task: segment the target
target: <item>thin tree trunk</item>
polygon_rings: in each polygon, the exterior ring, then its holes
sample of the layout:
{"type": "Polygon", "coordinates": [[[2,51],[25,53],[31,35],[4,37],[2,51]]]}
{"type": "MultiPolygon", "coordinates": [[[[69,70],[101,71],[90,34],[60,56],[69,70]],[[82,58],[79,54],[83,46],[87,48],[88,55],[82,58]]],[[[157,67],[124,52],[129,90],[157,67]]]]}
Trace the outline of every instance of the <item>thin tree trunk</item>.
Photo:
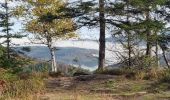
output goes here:
{"type": "Polygon", "coordinates": [[[6,11],[5,14],[6,12],[6,29],[7,41],[6,40],[7,44],[7,58],[10,59],[10,42],[9,37],[10,39],[9,33],[9,29],[8,22],[9,24],[8,11],[8,5],[7,0],[5,0],[5,5],[6,9],[5,7],[6,11]]]}
{"type": "Polygon", "coordinates": [[[55,49],[53,48],[49,48],[50,50],[51,58],[51,62],[52,72],[57,72],[58,70],[56,60],[55,53],[55,49]]]}
{"type": "Polygon", "coordinates": [[[105,7],[104,9],[105,1],[106,0],[99,0],[99,11],[100,25],[100,36],[99,43],[100,41],[99,46],[99,63],[98,68],[99,70],[103,70],[105,66],[105,46],[106,48],[105,43],[105,9],[104,11],[105,7]]]}
{"type": "Polygon", "coordinates": [[[163,57],[168,68],[170,68],[169,62],[168,61],[166,57],[165,50],[161,50],[163,51],[163,57]]]}
{"type": "Polygon", "coordinates": [[[131,46],[130,33],[128,31],[128,65],[130,68],[131,64],[131,53],[132,49],[131,51],[131,46]]]}
{"type": "MultiPolygon", "coordinates": [[[[132,53],[131,46],[131,32],[130,34],[129,30],[127,30],[128,40],[128,65],[130,68],[131,64],[131,51],[132,53]]],[[[129,1],[127,0],[127,23],[129,23],[129,12],[128,14],[129,6],[129,1]]]]}
{"type": "Polygon", "coordinates": [[[147,44],[146,55],[149,57],[151,57],[151,45],[149,37],[150,39],[150,32],[148,32],[147,35],[147,44]]]}
{"type": "MultiPolygon", "coordinates": [[[[157,65],[155,66],[159,67],[159,62],[158,49],[158,40],[156,40],[156,63],[157,65]]],[[[157,34],[156,33],[156,35],[157,35],[157,34]]]]}
{"type": "MultiPolygon", "coordinates": [[[[150,36],[151,38],[151,33],[148,27],[147,29],[147,34],[146,32],[147,38],[147,44],[146,55],[149,57],[151,57],[151,43],[150,36]]],[[[146,11],[146,20],[149,21],[150,19],[149,11],[150,10],[146,11]]]]}

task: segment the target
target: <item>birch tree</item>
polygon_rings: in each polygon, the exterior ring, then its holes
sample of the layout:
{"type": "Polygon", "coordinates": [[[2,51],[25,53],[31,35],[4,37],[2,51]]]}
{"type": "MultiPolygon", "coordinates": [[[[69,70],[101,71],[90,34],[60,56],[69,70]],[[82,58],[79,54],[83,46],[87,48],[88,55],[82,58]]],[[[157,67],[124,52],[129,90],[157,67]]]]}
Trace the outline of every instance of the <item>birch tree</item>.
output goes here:
{"type": "Polygon", "coordinates": [[[65,13],[61,10],[64,9],[66,4],[65,3],[64,1],[60,0],[31,0],[28,2],[32,7],[31,14],[33,15],[33,19],[30,20],[26,25],[26,29],[27,31],[32,33],[35,35],[36,39],[39,39],[41,43],[42,43],[48,46],[50,52],[51,58],[51,66],[52,72],[57,72],[57,68],[58,70],[55,54],[56,49],[54,45],[54,42],[59,39],[65,39],[70,38],[75,36],[74,32],[73,34],[75,24],[72,19],[68,18],[64,18],[62,15],[65,13]],[[56,18],[53,18],[54,17],[56,18]]]}

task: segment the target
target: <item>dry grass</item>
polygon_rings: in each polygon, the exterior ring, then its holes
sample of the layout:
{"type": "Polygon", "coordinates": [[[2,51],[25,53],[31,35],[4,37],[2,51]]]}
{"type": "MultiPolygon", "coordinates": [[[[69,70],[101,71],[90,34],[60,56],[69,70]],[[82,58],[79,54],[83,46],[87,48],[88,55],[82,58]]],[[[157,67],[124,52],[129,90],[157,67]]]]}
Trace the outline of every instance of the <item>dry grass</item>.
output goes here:
{"type": "Polygon", "coordinates": [[[34,99],[28,99],[31,100],[169,100],[170,98],[170,93],[159,93],[155,94],[151,93],[147,93],[147,94],[143,92],[139,92],[138,94],[134,93],[118,94],[110,94],[100,93],[102,94],[98,93],[87,93],[79,91],[59,91],[61,92],[56,92],[48,93],[42,96],[37,99],[33,98],[34,99]]]}
{"type": "Polygon", "coordinates": [[[67,91],[63,92],[59,92],[50,94],[51,93],[49,93],[45,95],[51,99],[49,100],[117,100],[112,97],[106,94],[100,94],[88,93],[90,94],[82,92],[81,94],[81,91],[74,92],[76,91],[70,92],[72,91],[66,92],[67,91]]]}
{"type": "MultiPolygon", "coordinates": [[[[151,90],[156,88],[152,87],[153,83],[155,83],[155,81],[151,80],[136,80],[128,79],[123,76],[119,76],[101,75],[93,75],[93,77],[91,76],[83,76],[76,78],[76,80],[75,81],[72,77],[71,79],[74,84],[68,88],[61,88],[60,85],[58,87],[54,85],[55,90],[49,92],[44,96],[47,98],[51,98],[48,100],[168,100],[170,99],[168,95],[170,95],[170,93],[166,91],[163,91],[166,93],[160,92],[155,94],[154,92],[148,92],[151,90]]],[[[54,83],[57,84],[58,79],[53,79],[54,83]]],[[[61,84],[65,79],[64,77],[64,80],[60,79],[59,78],[61,84]]]]}
{"type": "MultiPolygon", "coordinates": [[[[121,76],[98,74],[81,76],[73,77],[69,77],[51,78],[47,79],[47,89],[46,93],[42,92],[43,89],[44,91],[44,83],[42,80],[44,76],[42,73],[31,73],[34,75],[29,75],[29,77],[26,76],[22,74],[23,79],[19,80],[14,80],[9,84],[5,94],[7,94],[4,96],[8,96],[8,100],[12,100],[11,98],[15,98],[14,100],[170,100],[170,92],[164,90],[168,89],[169,85],[168,83],[164,84],[153,84],[157,82],[156,80],[160,79],[164,76],[163,81],[167,82],[170,76],[169,72],[164,72],[165,76],[164,74],[163,76],[163,72],[156,69],[153,69],[149,71],[151,72],[146,73],[142,72],[138,74],[136,74],[135,79],[130,79],[128,78],[124,75],[119,75],[121,76]],[[151,80],[142,80],[144,79],[149,76],[151,80]],[[154,91],[158,91],[159,92],[154,92],[154,91]],[[45,94],[40,94],[40,93],[44,93],[45,94]]],[[[6,99],[2,98],[0,100],[4,100],[6,99]]],[[[10,79],[12,78],[7,78],[10,79]]]]}
{"type": "Polygon", "coordinates": [[[8,76],[11,74],[7,73],[3,75],[5,76],[3,77],[9,77],[7,78],[3,78],[6,79],[5,82],[5,86],[2,91],[3,92],[0,97],[0,100],[11,100],[11,98],[15,98],[15,100],[19,100],[20,97],[20,100],[31,100],[30,98],[34,97],[33,95],[40,93],[43,93],[45,89],[45,86],[44,81],[41,75],[42,74],[36,73],[32,73],[32,75],[28,75],[31,77],[27,78],[29,77],[22,79],[21,79],[17,76],[15,80],[14,81],[13,76],[11,81],[11,76],[8,76]]]}

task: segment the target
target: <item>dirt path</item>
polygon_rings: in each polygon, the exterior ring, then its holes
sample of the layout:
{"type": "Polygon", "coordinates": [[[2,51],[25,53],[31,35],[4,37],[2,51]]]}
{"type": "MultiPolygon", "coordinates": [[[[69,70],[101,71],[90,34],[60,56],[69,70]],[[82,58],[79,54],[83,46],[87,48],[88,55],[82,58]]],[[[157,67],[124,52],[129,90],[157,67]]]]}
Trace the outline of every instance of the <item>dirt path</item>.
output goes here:
{"type": "Polygon", "coordinates": [[[85,76],[69,77],[51,78],[47,80],[46,79],[47,93],[46,92],[44,96],[42,96],[40,100],[170,100],[170,92],[168,93],[160,93],[156,94],[152,93],[148,93],[147,90],[148,87],[152,86],[151,83],[153,81],[141,80],[142,81],[136,80],[129,80],[121,76],[103,75],[83,75],[85,76]]]}
{"type": "Polygon", "coordinates": [[[103,91],[102,89],[101,92],[103,93],[94,93],[94,89],[91,87],[96,83],[101,83],[106,81],[110,79],[114,79],[115,78],[114,76],[106,75],[86,75],[84,76],[70,77],[52,78],[47,81],[47,91],[48,91],[46,95],[50,98],[47,99],[52,100],[107,100],[117,100],[119,99],[115,99],[107,95],[106,92],[108,92],[108,90],[103,91]]]}
{"type": "Polygon", "coordinates": [[[92,84],[93,86],[96,83],[101,83],[106,81],[115,79],[115,76],[107,75],[83,75],[85,76],[69,77],[53,78],[48,80],[47,83],[47,89],[50,90],[56,91],[59,90],[83,90],[90,91],[93,89],[90,89],[92,84]]]}

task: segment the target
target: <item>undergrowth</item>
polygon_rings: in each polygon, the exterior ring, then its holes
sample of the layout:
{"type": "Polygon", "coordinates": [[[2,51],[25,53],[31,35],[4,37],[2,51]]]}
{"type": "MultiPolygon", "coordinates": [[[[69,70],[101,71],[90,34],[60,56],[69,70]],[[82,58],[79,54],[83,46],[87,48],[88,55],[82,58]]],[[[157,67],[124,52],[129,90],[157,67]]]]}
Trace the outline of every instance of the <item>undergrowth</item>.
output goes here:
{"type": "Polygon", "coordinates": [[[0,84],[0,89],[1,93],[0,100],[3,100],[17,98],[23,100],[25,99],[30,100],[27,98],[29,98],[33,95],[40,93],[43,93],[45,89],[44,78],[43,80],[42,73],[33,73],[29,74],[25,73],[27,77],[24,77],[24,78],[20,76],[22,74],[13,74],[11,73],[7,70],[1,69],[0,72],[0,82],[4,84],[0,84]],[[27,76],[28,75],[30,76],[27,76]]]}

